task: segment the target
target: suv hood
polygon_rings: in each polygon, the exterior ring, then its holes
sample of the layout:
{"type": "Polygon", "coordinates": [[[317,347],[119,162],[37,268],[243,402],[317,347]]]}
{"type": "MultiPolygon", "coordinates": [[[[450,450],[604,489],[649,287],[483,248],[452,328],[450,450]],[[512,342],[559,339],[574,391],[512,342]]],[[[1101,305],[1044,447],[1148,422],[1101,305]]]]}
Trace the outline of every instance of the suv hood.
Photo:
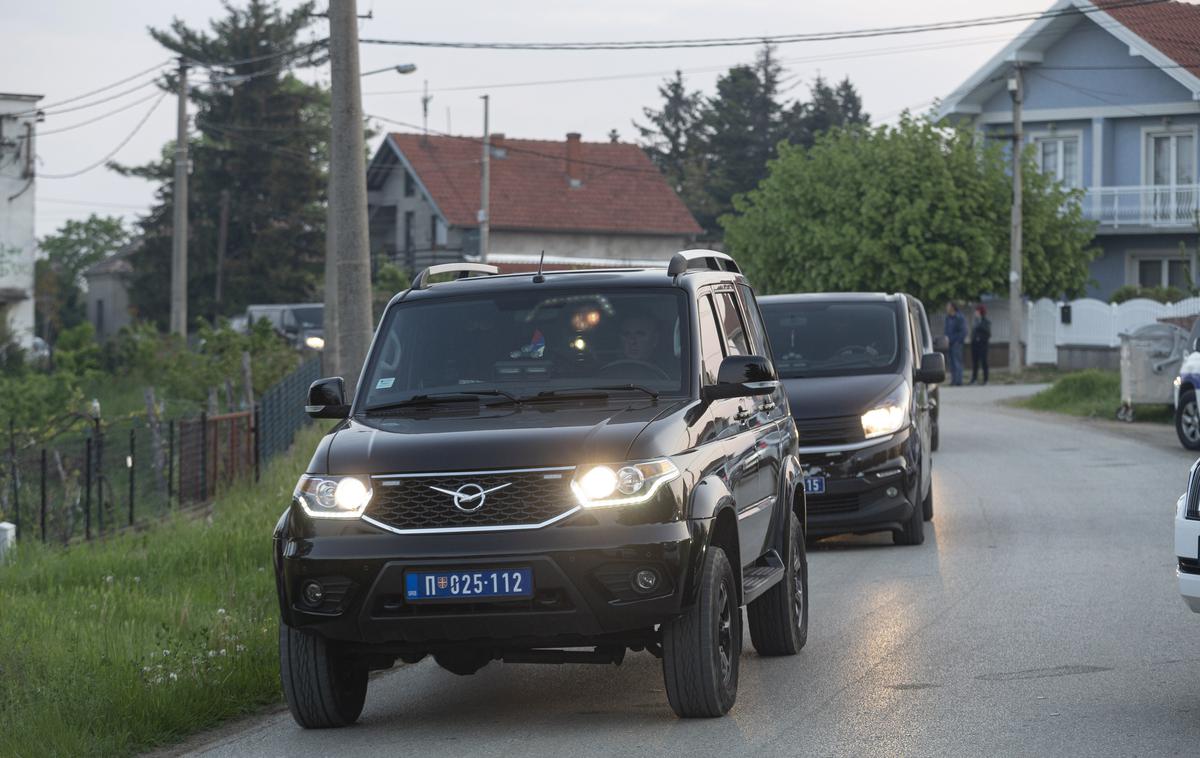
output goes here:
{"type": "Polygon", "coordinates": [[[874,374],[870,375],[857,375],[782,379],[793,416],[798,419],[859,415],[870,409],[878,401],[903,382],[903,378],[895,374],[874,374]]]}
{"type": "Polygon", "coordinates": [[[441,406],[397,415],[354,418],[329,441],[326,462],[328,474],[385,474],[572,466],[588,462],[619,462],[625,460],[631,444],[650,422],[676,405],[672,402],[563,401],[524,405],[520,407],[502,406],[493,408],[441,406]]]}

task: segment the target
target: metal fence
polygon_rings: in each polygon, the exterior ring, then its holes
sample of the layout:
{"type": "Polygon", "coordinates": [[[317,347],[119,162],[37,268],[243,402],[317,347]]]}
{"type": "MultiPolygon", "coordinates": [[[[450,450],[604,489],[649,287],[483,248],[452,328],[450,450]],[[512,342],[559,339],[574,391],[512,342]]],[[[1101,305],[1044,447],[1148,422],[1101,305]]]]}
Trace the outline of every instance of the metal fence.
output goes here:
{"type": "Polygon", "coordinates": [[[262,465],[288,449],[297,433],[309,420],[303,409],[307,387],[320,376],[319,359],[302,364],[265,392],[253,410],[168,420],[140,417],[114,422],[92,420],[84,431],[62,437],[44,446],[21,446],[10,422],[6,455],[0,455],[0,519],[14,522],[18,538],[64,543],[80,539],[88,540],[166,515],[174,509],[205,503],[235,482],[257,478],[262,465]]]}

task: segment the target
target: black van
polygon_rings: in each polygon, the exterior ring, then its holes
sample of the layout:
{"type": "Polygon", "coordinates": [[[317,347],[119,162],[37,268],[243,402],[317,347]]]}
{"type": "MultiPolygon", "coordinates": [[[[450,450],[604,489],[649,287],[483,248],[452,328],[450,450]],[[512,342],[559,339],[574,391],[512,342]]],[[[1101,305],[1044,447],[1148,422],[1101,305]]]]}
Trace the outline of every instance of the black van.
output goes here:
{"type": "Polygon", "coordinates": [[[904,294],[835,293],[768,296],[759,299],[774,353],[776,369],[786,389],[800,437],[799,456],[805,468],[804,489],[807,497],[808,535],[814,537],[849,532],[891,531],[896,544],[918,545],[924,541],[924,521],[932,517],[932,407],[930,386],[945,380],[944,356],[926,351],[914,309],[904,294]]]}
{"type": "Polygon", "coordinates": [[[280,644],[282,687],[296,722],[308,728],[353,723],[363,707],[368,671],[429,656],[454,674],[470,675],[491,661],[620,663],[627,651],[645,651],[662,659],[667,699],[680,717],[717,716],[729,711],[736,696],[745,606],[751,639],[760,655],[793,655],[806,643],[808,614],[803,502],[796,430],[772,362],[755,296],[730,256],[710,251],[684,251],[663,268],[498,275],[494,266],[448,263],[425,271],[387,306],[353,397],[345,397],[341,378],[322,379],[309,390],[308,413],[340,420],[321,441],[274,533],[275,566],[281,615],[280,644]],[[434,284],[438,274],[460,278],[434,284]]]}

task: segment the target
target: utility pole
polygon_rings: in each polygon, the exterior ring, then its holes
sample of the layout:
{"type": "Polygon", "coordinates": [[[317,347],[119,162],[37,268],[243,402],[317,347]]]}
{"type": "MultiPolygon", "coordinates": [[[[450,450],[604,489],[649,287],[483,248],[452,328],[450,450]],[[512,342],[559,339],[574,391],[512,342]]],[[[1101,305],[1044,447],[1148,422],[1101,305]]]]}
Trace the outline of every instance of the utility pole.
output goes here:
{"type": "Polygon", "coordinates": [[[368,350],[371,336],[371,291],[365,163],[364,128],[361,99],[356,0],[340,0],[329,4],[331,80],[331,156],[329,198],[336,265],[337,352],[339,367],[351,388],[355,387],[368,350]]]}
{"type": "Polygon", "coordinates": [[[1010,283],[1009,309],[1010,317],[1009,359],[1008,364],[1010,374],[1014,375],[1022,368],[1021,341],[1023,323],[1022,274],[1022,165],[1023,140],[1022,119],[1023,85],[1021,66],[1018,62],[1007,84],[1013,101],[1013,128],[1012,161],[1013,195],[1011,212],[1010,283]]]}
{"type": "Polygon", "coordinates": [[[337,253],[334,214],[330,191],[327,201],[325,247],[326,254],[325,269],[323,324],[322,330],[325,341],[322,352],[322,372],[324,376],[341,376],[338,334],[338,308],[337,253]]]}
{"type": "Polygon", "coordinates": [[[222,189],[220,193],[220,202],[216,265],[216,276],[214,297],[215,305],[214,317],[219,316],[221,312],[222,294],[222,282],[224,262],[226,253],[228,232],[230,197],[229,189],[222,189]]]}
{"type": "Polygon", "coordinates": [[[428,134],[428,110],[432,97],[428,93],[428,83],[426,79],[423,83],[423,95],[421,99],[423,116],[423,138],[427,138],[428,134]]]}
{"type": "Polygon", "coordinates": [[[177,135],[175,152],[173,198],[173,240],[172,253],[170,331],[179,335],[186,341],[187,335],[187,256],[188,218],[187,214],[188,196],[187,71],[187,61],[180,56],[178,72],[177,135]]]}
{"type": "Polygon", "coordinates": [[[479,228],[479,256],[480,262],[487,263],[490,227],[489,210],[490,178],[490,143],[489,120],[489,96],[484,94],[481,98],[484,104],[484,116],[481,190],[481,202],[478,214],[479,228]]]}

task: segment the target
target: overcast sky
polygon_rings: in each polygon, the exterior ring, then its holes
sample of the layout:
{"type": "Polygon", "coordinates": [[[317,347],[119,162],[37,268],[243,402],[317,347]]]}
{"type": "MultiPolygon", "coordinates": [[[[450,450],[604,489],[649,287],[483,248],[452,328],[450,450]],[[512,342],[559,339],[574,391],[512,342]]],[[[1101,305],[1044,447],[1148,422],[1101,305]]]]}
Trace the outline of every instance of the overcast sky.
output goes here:
{"type": "MultiPolygon", "coordinates": [[[[676,67],[683,70],[690,87],[711,94],[719,71],[754,58],[754,48],[633,51],[545,52],[448,50],[362,45],[362,70],[413,62],[419,69],[412,75],[380,74],[363,78],[364,112],[420,125],[420,87],[427,80],[433,98],[429,118],[430,129],[477,135],[482,132],[481,94],[491,94],[491,129],[514,137],[560,139],[569,131],[581,131],[585,140],[603,140],[613,127],[629,142],[636,136],[630,121],[641,118],[642,107],[659,105],[656,87],[676,67]],[[599,76],[623,76],[613,80],[511,87],[504,84],[599,76]]],[[[962,19],[986,15],[1045,10],[1050,0],[1008,0],[984,5],[953,0],[861,0],[857,2],[795,2],[791,0],[537,0],[410,2],[359,0],[359,13],[374,12],[359,25],[362,38],[512,41],[564,41],[662,39],[817,32],[962,19]]],[[[167,60],[169,54],[148,36],[147,27],[164,28],[176,15],[195,28],[222,14],[220,0],[122,0],[113,3],[90,0],[0,0],[6,33],[0,51],[0,92],[41,94],[49,104],[98,88],[167,60]]],[[[944,97],[1024,27],[1024,23],[893,37],[784,45],[778,51],[791,79],[788,98],[807,96],[807,86],[818,73],[836,81],[847,75],[858,89],[874,122],[888,121],[905,108],[924,110],[935,97],[944,97]]],[[[70,173],[97,161],[123,140],[155,101],[151,100],[88,127],[39,138],[37,235],[52,233],[64,220],[100,213],[134,219],[151,204],[153,185],[142,180],[122,178],[102,167],[75,178],[55,180],[44,175],[70,173]]],[[[163,100],[138,133],[114,157],[118,162],[138,164],[154,158],[175,132],[174,98],[163,100]]],[[[147,88],[105,105],[47,117],[43,132],[79,123],[152,93],[147,88]]],[[[327,22],[316,18],[314,36],[327,36],[327,22]]],[[[328,80],[327,70],[312,75],[328,80]]]]}

